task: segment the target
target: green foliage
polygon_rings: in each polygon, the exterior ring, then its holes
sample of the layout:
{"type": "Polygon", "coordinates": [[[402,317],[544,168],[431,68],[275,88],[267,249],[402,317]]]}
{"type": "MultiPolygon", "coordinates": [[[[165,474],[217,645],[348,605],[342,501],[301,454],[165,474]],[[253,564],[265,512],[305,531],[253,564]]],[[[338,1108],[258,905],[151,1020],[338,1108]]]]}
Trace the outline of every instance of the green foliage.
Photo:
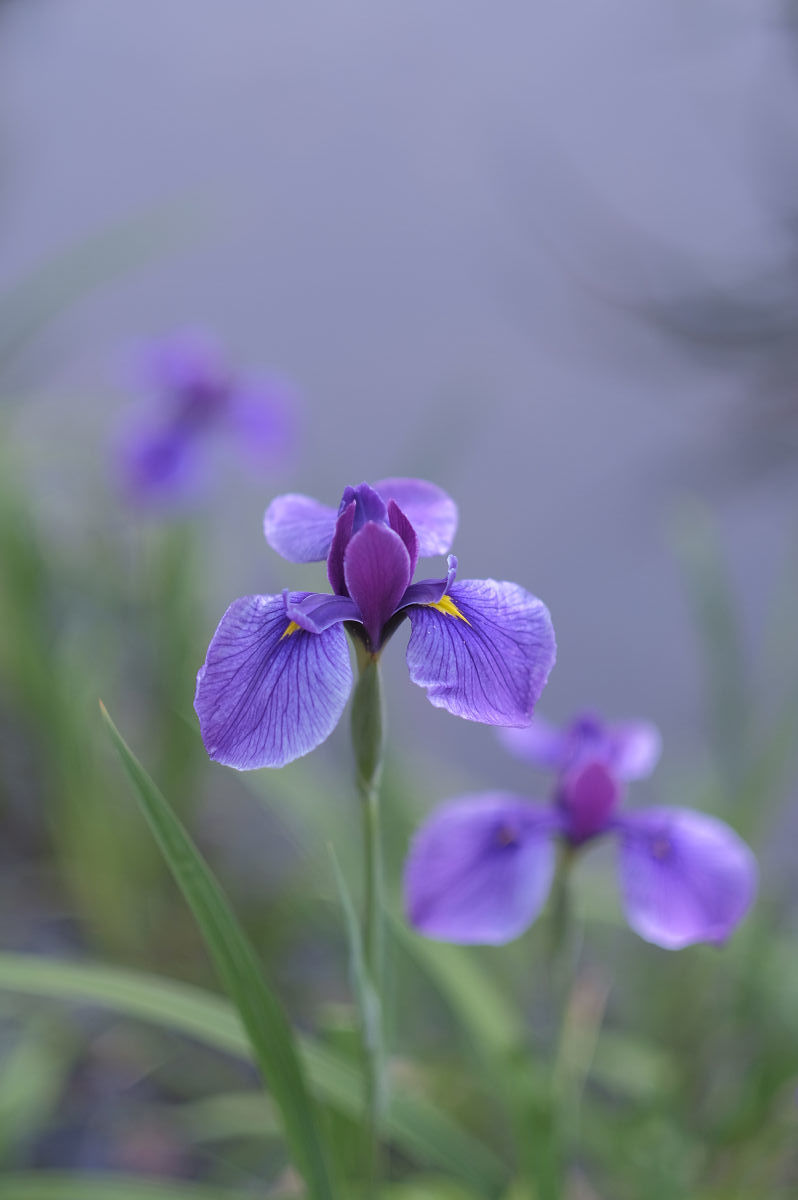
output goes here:
{"type": "Polygon", "coordinates": [[[337,1193],[329,1168],[328,1156],[315,1107],[308,1092],[294,1033],[273,990],[265,983],[255,952],[209,869],[173,811],[131,751],[103,707],[103,717],[151,829],[198,924],[217,971],[238,1012],[262,1074],[280,1111],[290,1151],[308,1186],[311,1200],[331,1200],[337,1193]]]}

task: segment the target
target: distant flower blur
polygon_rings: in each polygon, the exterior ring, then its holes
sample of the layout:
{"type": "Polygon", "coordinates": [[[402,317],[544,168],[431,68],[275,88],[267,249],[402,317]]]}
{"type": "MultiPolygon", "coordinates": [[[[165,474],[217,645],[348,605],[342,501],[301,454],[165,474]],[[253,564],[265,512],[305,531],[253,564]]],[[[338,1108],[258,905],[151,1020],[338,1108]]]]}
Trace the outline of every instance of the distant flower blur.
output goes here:
{"type": "Polygon", "coordinates": [[[214,441],[231,436],[242,458],[257,466],[277,462],[290,443],[294,422],[295,400],[288,386],[278,379],[239,375],[227,366],[214,342],[203,335],[182,333],[148,347],[141,360],[142,392],[141,409],[128,419],[117,435],[113,461],[115,484],[128,503],[157,509],[183,506],[199,499],[207,486],[214,441]]]}
{"type": "Polygon", "coordinates": [[[566,727],[560,729],[538,716],[527,728],[501,730],[499,735],[506,748],[516,756],[544,768],[564,772],[589,759],[597,759],[603,762],[620,781],[632,781],[649,775],[656,765],[661,753],[661,735],[653,723],[639,720],[607,723],[594,713],[587,711],[577,715],[566,727]]]}
{"type": "Polygon", "coordinates": [[[431,703],[468,719],[495,725],[527,725],[555,659],[554,634],[546,605],[514,583],[479,580],[456,582],[456,558],[449,556],[446,576],[411,582],[419,556],[447,553],[454,535],[458,513],[452,500],[436,486],[421,480],[398,478],[346,488],[337,511],[300,494],[278,497],[267,510],[263,527],[270,545],[292,561],[326,560],[332,594],[283,591],[283,595],[249,596],[235,601],[223,616],[198,676],[195,703],[206,748],[212,758],[239,769],[282,765],[318,746],[333,730],[347,702],[353,679],[344,626],[366,654],[376,658],[398,625],[408,616],[412,629],[406,657],[412,681],[426,688],[431,703]]]}
{"type": "Polygon", "coordinates": [[[604,834],[616,837],[623,908],[629,925],[646,940],[672,950],[697,942],[723,943],[747,911],[756,893],[757,863],[748,847],[724,821],[689,809],[660,807],[619,814],[624,781],[650,772],[659,753],[659,735],[654,726],[640,721],[607,727],[595,717],[579,718],[562,732],[536,721],[526,730],[502,731],[502,739],[535,761],[559,771],[552,805],[540,805],[514,794],[498,792],[462,797],[439,806],[415,835],[405,869],[405,895],[408,918],[423,934],[440,940],[463,943],[504,943],[520,935],[537,917],[544,905],[554,876],[557,839],[574,850],[604,834]]]}

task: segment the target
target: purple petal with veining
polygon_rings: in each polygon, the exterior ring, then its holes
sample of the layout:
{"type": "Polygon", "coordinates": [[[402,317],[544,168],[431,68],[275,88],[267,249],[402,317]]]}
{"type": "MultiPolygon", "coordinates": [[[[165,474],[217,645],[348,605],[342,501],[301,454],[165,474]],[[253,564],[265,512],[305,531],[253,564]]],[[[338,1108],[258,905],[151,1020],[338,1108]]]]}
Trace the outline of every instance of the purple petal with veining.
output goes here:
{"type": "Polygon", "coordinates": [[[715,817],[682,808],[654,808],[628,815],[616,821],[620,841],[619,870],[625,913],[630,926],[645,939],[667,949],[677,949],[696,942],[723,943],[752,904],[756,891],[758,871],[754,853],[730,827],[715,817]]]}
{"type": "Polygon", "coordinates": [[[346,595],[346,586],[344,572],[344,555],[353,533],[356,510],[356,501],[354,497],[347,505],[340,510],[336,521],[334,533],[327,558],[327,575],[334,592],[339,595],[346,595]]]}
{"type": "Polygon", "coordinates": [[[412,632],[406,653],[411,680],[426,688],[431,704],[468,719],[496,725],[527,725],[556,658],[556,645],[550,617],[546,605],[516,584],[486,580],[455,582],[446,595],[462,616],[427,606],[409,608],[412,632]]]}
{"type": "Polygon", "coordinates": [[[406,589],[410,578],[410,561],[406,548],[399,535],[384,525],[370,522],[352,537],[345,554],[344,568],[347,591],[360,610],[364,626],[374,650],[379,649],[381,632],[385,624],[395,612],[398,604],[406,589]]]}
{"type": "Polygon", "coordinates": [[[421,557],[445,554],[450,550],[457,527],[458,516],[456,504],[442,489],[425,480],[410,478],[388,478],[372,484],[386,502],[393,499],[413,526],[418,538],[418,552],[421,557]]]}
{"type": "Polygon", "coordinates": [[[285,592],[283,594],[286,616],[305,630],[312,633],[321,633],[333,625],[349,620],[362,621],[361,615],[355,603],[349,597],[319,593],[285,592]]]}
{"type": "Polygon", "coordinates": [[[409,922],[426,936],[450,942],[500,944],[519,936],[539,914],[550,889],[555,860],[552,836],[556,829],[556,818],[550,809],[529,804],[523,798],[503,792],[457,798],[437,808],[414,836],[404,870],[405,908],[409,922]]]}
{"type": "Polygon", "coordinates": [[[198,673],[195,704],[206,749],[211,758],[238,769],[281,766],[317,747],[332,732],[341,716],[351,689],[352,675],[348,644],[343,628],[338,624],[317,635],[301,629],[290,633],[283,596],[254,596],[237,599],[226,611],[209,646],[206,662],[198,673]]]}
{"type": "Polygon", "coordinates": [[[368,483],[364,482],[354,487],[346,486],[338,510],[339,515],[354,501],[356,506],[353,532],[359,531],[367,522],[372,521],[381,524],[387,524],[388,520],[386,502],[380,494],[368,483]]]}
{"type": "Polygon", "coordinates": [[[437,604],[450,589],[456,577],[457,565],[457,557],[449,554],[447,576],[443,578],[421,580],[409,585],[400,602],[399,609],[407,608],[412,605],[424,605],[437,604]]]}
{"type": "Polygon", "coordinates": [[[286,559],[293,562],[312,562],[326,559],[335,530],[337,515],[336,511],[307,496],[300,494],[287,494],[276,497],[267,508],[264,518],[264,534],[269,545],[286,559]]]}
{"type": "Polygon", "coordinates": [[[410,561],[410,578],[412,578],[419,556],[419,548],[418,537],[411,523],[394,500],[389,500],[387,507],[387,518],[389,526],[400,536],[407,550],[410,561]]]}

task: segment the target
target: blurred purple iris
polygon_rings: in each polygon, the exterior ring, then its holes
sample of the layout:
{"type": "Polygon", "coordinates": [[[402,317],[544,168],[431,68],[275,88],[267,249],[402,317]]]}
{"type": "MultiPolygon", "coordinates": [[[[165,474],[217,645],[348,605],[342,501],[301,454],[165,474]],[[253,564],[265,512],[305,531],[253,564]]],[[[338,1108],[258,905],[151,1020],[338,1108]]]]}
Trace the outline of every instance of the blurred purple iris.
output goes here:
{"type": "Polygon", "coordinates": [[[453,501],[439,488],[422,480],[397,478],[346,488],[337,511],[300,494],[277,497],[266,512],[264,526],[268,543],[291,562],[326,561],[332,593],[285,592],[281,595],[254,595],[236,600],[222,617],[198,676],[195,706],[209,757],[239,769],[282,765],[318,746],[332,731],[342,715],[353,681],[345,628],[367,654],[377,656],[398,625],[408,616],[412,629],[406,657],[412,681],[426,688],[430,702],[459,716],[494,725],[527,725],[555,660],[555,640],[546,605],[514,583],[489,580],[455,582],[457,560],[450,555],[445,576],[412,583],[418,557],[447,553],[456,530],[457,514],[453,501]]]}
{"type": "Polygon", "coordinates": [[[756,893],[757,863],[748,847],[725,822],[689,809],[658,807],[631,813],[618,812],[624,781],[650,773],[659,755],[660,739],[655,727],[641,721],[609,726],[592,717],[580,717],[562,732],[537,720],[524,731],[504,731],[501,738],[531,760],[559,771],[553,804],[544,807],[517,795],[500,792],[457,798],[439,807],[415,835],[405,869],[406,908],[410,922],[425,935],[448,942],[500,944],[519,936],[538,916],[545,903],[555,871],[557,839],[575,849],[603,834],[616,837],[623,908],[629,925],[646,940],[674,950],[696,942],[723,943],[746,913],[756,893]]]}
{"type": "Polygon", "coordinates": [[[232,435],[242,456],[250,458],[255,466],[277,459],[289,444],[295,401],[286,385],[276,380],[239,376],[226,365],[218,349],[209,338],[196,334],[181,334],[147,348],[139,365],[144,387],[151,396],[150,410],[134,416],[123,428],[117,440],[115,456],[116,481],[128,502],[144,507],[173,507],[193,501],[202,493],[214,442],[221,436],[232,435]]]}

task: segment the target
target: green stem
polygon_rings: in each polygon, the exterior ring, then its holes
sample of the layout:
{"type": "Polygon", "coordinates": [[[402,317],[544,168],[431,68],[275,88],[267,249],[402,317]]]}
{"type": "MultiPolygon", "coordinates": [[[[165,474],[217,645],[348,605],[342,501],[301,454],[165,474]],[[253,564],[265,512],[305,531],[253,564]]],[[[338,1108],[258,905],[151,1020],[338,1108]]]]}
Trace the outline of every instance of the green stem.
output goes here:
{"type": "Polygon", "coordinates": [[[568,1014],[575,982],[579,940],[574,922],[569,886],[569,874],[573,851],[565,846],[560,853],[549,903],[548,940],[547,948],[552,1055],[551,1066],[536,1117],[538,1139],[532,1163],[535,1194],[540,1200],[561,1200],[565,1193],[567,1126],[567,1090],[563,1085],[563,1066],[569,1029],[568,1014]]]}
{"type": "Polygon", "coordinates": [[[366,1081],[364,1102],[367,1139],[367,1185],[371,1195],[376,1195],[380,1132],[387,1099],[383,1063],[382,1001],[384,961],[384,875],[380,819],[379,788],[383,763],[384,741],[383,700],[378,658],[356,640],[359,675],[352,704],[352,737],[355,760],[357,787],[363,810],[364,850],[363,952],[366,971],[376,1002],[373,1013],[363,1012],[361,1018],[366,1081]]]}

